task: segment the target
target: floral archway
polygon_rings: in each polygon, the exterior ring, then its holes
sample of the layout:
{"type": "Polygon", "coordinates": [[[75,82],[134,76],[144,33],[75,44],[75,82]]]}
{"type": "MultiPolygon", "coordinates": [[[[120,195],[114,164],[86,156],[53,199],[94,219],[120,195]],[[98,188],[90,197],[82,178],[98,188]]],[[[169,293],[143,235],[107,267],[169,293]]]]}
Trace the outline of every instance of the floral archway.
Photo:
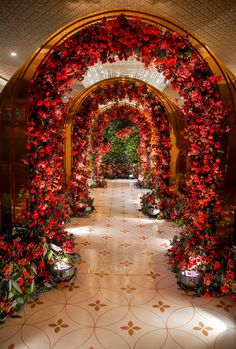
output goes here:
{"type": "MultiPolygon", "coordinates": [[[[189,144],[188,161],[188,169],[186,183],[188,190],[188,206],[182,211],[185,222],[189,227],[189,240],[195,245],[201,244],[202,238],[215,233],[211,228],[214,224],[216,215],[221,209],[221,204],[217,192],[222,180],[220,165],[222,153],[221,144],[221,139],[226,130],[225,119],[228,111],[221,98],[217,84],[218,78],[214,76],[207,64],[192,47],[188,39],[176,33],[145,22],[137,18],[130,18],[120,15],[116,19],[104,20],[89,27],[70,37],[57,47],[44,63],[39,68],[37,77],[33,83],[30,104],[31,114],[27,133],[29,149],[28,154],[28,161],[31,169],[30,179],[34,186],[36,193],[32,201],[30,197],[29,221],[31,225],[53,240],[55,234],[54,231],[59,229],[63,217],[59,203],[62,195],[60,185],[63,179],[62,164],[62,143],[64,131],[60,127],[63,117],[64,106],[61,98],[67,90],[72,79],[82,79],[88,67],[93,65],[99,60],[103,62],[114,62],[116,58],[125,59],[133,55],[147,65],[152,62],[158,71],[163,73],[184,100],[183,110],[184,136],[189,144]],[[41,218],[36,216],[36,206],[38,212],[38,205],[47,217],[49,211],[54,216],[49,219],[51,231],[48,235],[48,218],[46,230],[39,223],[41,218]],[[35,170],[43,159],[47,163],[39,170],[43,172],[43,181],[37,178],[37,185],[34,177],[39,175],[35,170]],[[54,154],[54,158],[48,161],[46,153],[47,149],[54,154]],[[53,190],[55,194],[53,200],[47,194],[53,190]],[[49,182],[54,183],[54,187],[45,184],[49,182]],[[47,210],[42,208],[46,204],[47,210]],[[53,211],[49,210],[53,205],[53,211]]],[[[187,259],[189,254],[187,250],[183,253],[187,259]]],[[[64,213],[68,212],[64,206],[64,213]]],[[[212,238],[208,245],[213,243],[212,238]]],[[[163,132],[167,131],[164,126],[163,132]]]]}
{"type": "MultiPolygon", "coordinates": [[[[30,230],[28,237],[35,243],[56,243],[64,249],[70,241],[62,226],[70,214],[70,210],[63,193],[64,174],[63,169],[64,113],[66,109],[62,99],[73,79],[81,80],[89,67],[98,62],[114,62],[117,56],[121,60],[133,56],[147,65],[152,62],[158,71],[162,72],[173,88],[178,89],[180,96],[184,98],[183,113],[184,136],[189,144],[186,184],[188,192],[188,206],[183,208],[183,218],[187,227],[181,238],[174,241],[171,258],[179,269],[189,267],[190,265],[204,269],[211,277],[210,283],[204,282],[201,289],[214,295],[221,293],[235,293],[234,264],[227,247],[218,252],[219,248],[215,236],[215,222],[221,211],[221,202],[218,196],[218,190],[222,182],[221,162],[222,152],[221,140],[226,130],[226,121],[227,110],[221,98],[218,87],[218,78],[214,76],[208,65],[191,45],[188,38],[168,29],[143,21],[139,18],[120,15],[117,18],[99,21],[68,37],[49,54],[39,67],[35,78],[32,82],[32,87],[28,106],[29,114],[26,132],[27,161],[29,170],[29,183],[27,195],[28,205],[26,213],[30,230]],[[198,264],[197,257],[200,254],[210,256],[208,264],[202,258],[198,264]]],[[[49,278],[41,263],[37,265],[40,269],[41,278],[49,278]]],[[[38,253],[36,259],[40,258],[38,253]]]]}
{"type": "MultiPolygon", "coordinates": [[[[152,134],[151,125],[147,121],[143,112],[136,107],[128,104],[116,104],[107,108],[106,108],[100,112],[94,121],[90,138],[92,159],[93,177],[98,181],[100,174],[103,174],[101,161],[104,153],[109,153],[109,148],[107,149],[106,145],[110,145],[104,141],[104,132],[109,124],[114,120],[126,119],[132,121],[137,128],[140,139],[137,152],[140,158],[140,169],[139,176],[146,177],[150,170],[150,161],[149,161],[151,150],[151,140],[152,134]]],[[[116,138],[123,139],[127,138],[132,135],[133,131],[132,125],[127,128],[123,128],[118,132],[116,134],[116,138]]]]}
{"type": "Polygon", "coordinates": [[[166,112],[158,96],[144,85],[134,81],[116,81],[106,85],[102,88],[97,89],[87,96],[77,108],[69,114],[69,118],[73,120],[72,127],[72,163],[71,178],[68,191],[69,203],[74,215],[80,215],[80,211],[88,206],[92,206],[92,201],[89,194],[89,190],[87,180],[89,176],[88,163],[84,160],[88,157],[89,134],[88,130],[91,128],[93,117],[99,110],[99,105],[105,105],[109,102],[114,102],[125,100],[131,101],[136,103],[145,109],[151,123],[154,135],[152,147],[152,156],[153,168],[157,162],[162,163],[162,167],[156,167],[154,173],[156,178],[153,182],[159,189],[160,193],[167,193],[170,175],[169,171],[170,153],[170,127],[166,112]]]}

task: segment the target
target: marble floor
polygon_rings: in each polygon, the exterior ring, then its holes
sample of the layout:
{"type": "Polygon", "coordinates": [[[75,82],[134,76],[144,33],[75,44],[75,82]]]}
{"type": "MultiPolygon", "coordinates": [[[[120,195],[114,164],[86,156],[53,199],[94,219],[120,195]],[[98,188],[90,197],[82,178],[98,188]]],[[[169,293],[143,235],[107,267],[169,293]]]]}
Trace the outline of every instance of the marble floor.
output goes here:
{"type": "Polygon", "coordinates": [[[179,230],[168,222],[149,219],[140,212],[139,198],[145,190],[134,189],[133,181],[117,180],[108,182],[108,189],[93,189],[96,207],[96,211],[89,217],[74,219],[70,223],[67,230],[75,234],[78,243],[77,248],[82,257],[82,262],[78,265],[76,278],[67,283],[62,283],[55,289],[40,295],[39,299],[25,305],[17,318],[8,318],[6,322],[0,326],[0,349],[126,349],[130,348],[141,349],[174,349],[178,348],[193,349],[232,349],[236,347],[236,306],[227,298],[214,299],[196,298],[185,294],[176,284],[175,276],[170,272],[165,254],[172,236],[179,230]]]}

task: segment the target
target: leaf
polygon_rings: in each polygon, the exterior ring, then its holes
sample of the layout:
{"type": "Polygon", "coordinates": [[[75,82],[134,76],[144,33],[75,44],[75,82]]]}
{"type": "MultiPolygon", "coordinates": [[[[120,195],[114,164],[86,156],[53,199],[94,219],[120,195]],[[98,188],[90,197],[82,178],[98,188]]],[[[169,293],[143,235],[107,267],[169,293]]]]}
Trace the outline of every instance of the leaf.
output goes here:
{"type": "Polygon", "coordinates": [[[50,259],[51,259],[51,258],[53,255],[53,251],[51,250],[49,250],[47,254],[47,258],[50,259]]]}
{"type": "Polygon", "coordinates": [[[51,249],[57,252],[61,252],[62,250],[60,247],[52,243],[51,242],[50,247],[51,249]]]}
{"type": "Polygon", "coordinates": [[[199,324],[203,329],[204,325],[202,322],[199,322],[199,324]]]}
{"type": "Polygon", "coordinates": [[[66,328],[70,326],[66,324],[62,324],[61,326],[62,328],[66,328]]]}
{"type": "Polygon", "coordinates": [[[129,329],[128,332],[128,334],[132,336],[134,333],[133,329],[129,329]]]}
{"type": "Polygon", "coordinates": [[[138,326],[134,326],[133,329],[135,330],[139,330],[142,329],[138,326]]]}
{"type": "Polygon", "coordinates": [[[9,280],[9,291],[13,290],[12,289],[12,280],[9,280]]]}
{"type": "Polygon", "coordinates": [[[60,325],[64,322],[62,321],[64,320],[60,319],[57,321],[58,325],[60,325]]]}
{"type": "Polygon", "coordinates": [[[213,328],[208,326],[204,328],[207,330],[213,330],[213,328]]]}
{"type": "Polygon", "coordinates": [[[16,281],[12,281],[12,285],[15,289],[15,290],[21,294],[22,294],[22,292],[19,285],[16,281]]]}
{"type": "Polygon", "coordinates": [[[123,327],[119,327],[124,330],[128,330],[130,328],[127,326],[121,326],[123,327]]]}
{"type": "Polygon", "coordinates": [[[35,282],[34,279],[33,279],[30,289],[31,292],[33,292],[35,286],[35,282]]]}
{"type": "Polygon", "coordinates": [[[53,323],[48,325],[50,327],[57,327],[57,324],[53,323]]]}
{"type": "Polygon", "coordinates": [[[37,274],[37,271],[34,265],[31,265],[31,268],[34,273],[37,274]]]}
{"type": "Polygon", "coordinates": [[[131,321],[129,321],[128,324],[129,327],[132,327],[133,326],[133,322],[131,321]]]}
{"type": "Polygon", "coordinates": [[[10,299],[14,297],[14,294],[11,290],[8,295],[8,299],[10,299]]]}

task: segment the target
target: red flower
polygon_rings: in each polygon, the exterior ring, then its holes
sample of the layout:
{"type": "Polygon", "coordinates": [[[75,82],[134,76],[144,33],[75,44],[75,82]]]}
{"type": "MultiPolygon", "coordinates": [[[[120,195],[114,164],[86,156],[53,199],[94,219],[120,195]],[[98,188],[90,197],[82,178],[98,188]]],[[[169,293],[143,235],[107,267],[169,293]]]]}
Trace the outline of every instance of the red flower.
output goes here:
{"type": "Polygon", "coordinates": [[[218,261],[214,263],[214,269],[216,270],[220,268],[221,268],[221,263],[218,261]]]}
{"type": "Polygon", "coordinates": [[[48,261],[51,266],[54,262],[54,259],[52,258],[51,257],[48,261]]]}
{"type": "Polygon", "coordinates": [[[25,279],[21,278],[17,281],[20,286],[24,284],[24,280],[25,279]]]}
{"type": "Polygon", "coordinates": [[[38,263],[39,269],[44,269],[45,267],[45,262],[42,260],[40,260],[39,265],[38,263]]]}
{"type": "Polygon", "coordinates": [[[26,278],[28,276],[28,272],[25,268],[22,272],[22,275],[26,278]]]}

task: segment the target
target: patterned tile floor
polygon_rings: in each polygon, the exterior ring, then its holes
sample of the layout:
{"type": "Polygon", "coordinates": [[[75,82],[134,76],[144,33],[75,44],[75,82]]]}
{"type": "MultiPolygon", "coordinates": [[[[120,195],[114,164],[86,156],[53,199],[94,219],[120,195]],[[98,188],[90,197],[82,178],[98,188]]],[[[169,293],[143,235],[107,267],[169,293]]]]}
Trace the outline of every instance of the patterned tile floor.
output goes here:
{"type": "Polygon", "coordinates": [[[236,347],[236,306],[232,304],[228,298],[212,299],[189,297],[177,287],[175,277],[169,270],[165,254],[171,238],[179,230],[171,224],[164,221],[156,221],[143,216],[139,209],[139,198],[144,190],[133,189],[133,182],[125,180],[110,181],[107,189],[95,189],[93,193],[96,205],[96,211],[90,217],[75,219],[68,225],[68,230],[76,235],[78,242],[78,249],[84,261],[79,265],[76,278],[68,283],[59,284],[57,289],[41,294],[38,300],[27,304],[20,313],[21,318],[9,318],[0,328],[0,349],[122,349],[134,348],[139,349],[174,349],[178,348],[193,349],[232,349],[236,347]]]}

